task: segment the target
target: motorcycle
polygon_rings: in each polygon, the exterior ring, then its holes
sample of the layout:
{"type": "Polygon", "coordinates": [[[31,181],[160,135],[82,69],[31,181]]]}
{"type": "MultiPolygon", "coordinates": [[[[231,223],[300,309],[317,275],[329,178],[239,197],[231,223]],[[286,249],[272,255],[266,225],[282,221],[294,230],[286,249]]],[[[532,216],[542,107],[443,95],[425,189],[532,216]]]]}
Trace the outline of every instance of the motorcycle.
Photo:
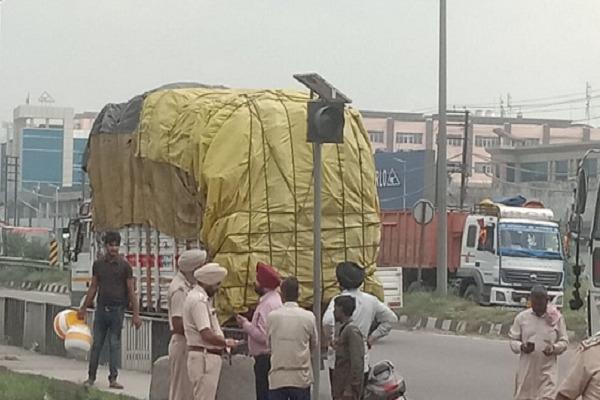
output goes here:
{"type": "Polygon", "coordinates": [[[389,360],[379,362],[373,366],[369,372],[365,392],[364,400],[407,400],[405,396],[406,388],[406,383],[403,377],[395,373],[394,365],[389,360]]]}

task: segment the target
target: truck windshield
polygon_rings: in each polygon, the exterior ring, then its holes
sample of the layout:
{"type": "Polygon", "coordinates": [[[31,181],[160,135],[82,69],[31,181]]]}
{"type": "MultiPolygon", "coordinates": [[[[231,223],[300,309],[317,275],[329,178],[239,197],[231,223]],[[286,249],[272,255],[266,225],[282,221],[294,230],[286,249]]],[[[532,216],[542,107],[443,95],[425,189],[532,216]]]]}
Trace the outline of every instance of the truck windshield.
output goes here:
{"type": "Polygon", "coordinates": [[[563,259],[560,242],[560,233],[558,227],[543,225],[512,223],[500,223],[500,255],[505,256],[526,257],[552,259],[558,260],[563,259]]]}

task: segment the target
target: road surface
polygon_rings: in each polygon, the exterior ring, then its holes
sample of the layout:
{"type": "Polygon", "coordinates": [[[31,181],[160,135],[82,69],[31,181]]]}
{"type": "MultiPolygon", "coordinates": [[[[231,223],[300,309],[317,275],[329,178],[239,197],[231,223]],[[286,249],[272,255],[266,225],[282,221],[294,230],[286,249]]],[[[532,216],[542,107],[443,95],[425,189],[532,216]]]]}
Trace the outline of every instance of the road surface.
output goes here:
{"type": "MultiPolygon", "coordinates": [[[[471,399],[504,400],[511,399],[514,386],[514,379],[518,357],[511,352],[507,341],[475,337],[467,337],[420,332],[393,331],[381,344],[374,347],[371,358],[372,362],[388,359],[394,363],[398,372],[404,376],[407,382],[409,400],[458,400],[471,399]]],[[[569,367],[573,352],[573,347],[560,358],[559,365],[561,376],[564,376],[569,367]]]]}
{"type": "MultiPolygon", "coordinates": [[[[371,354],[371,363],[386,359],[392,361],[400,374],[404,376],[407,382],[409,400],[458,400],[471,399],[504,400],[511,399],[518,357],[511,352],[506,340],[491,339],[476,337],[447,335],[419,331],[413,332],[394,331],[374,347],[371,354]]],[[[68,295],[23,291],[0,288],[0,296],[10,296],[30,301],[47,302],[68,305],[69,299],[68,295]]],[[[574,346],[559,359],[560,375],[564,376],[571,360],[574,346]]],[[[321,393],[325,394],[328,390],[328,375],[322,374],[322,384],[321,393]]]]}

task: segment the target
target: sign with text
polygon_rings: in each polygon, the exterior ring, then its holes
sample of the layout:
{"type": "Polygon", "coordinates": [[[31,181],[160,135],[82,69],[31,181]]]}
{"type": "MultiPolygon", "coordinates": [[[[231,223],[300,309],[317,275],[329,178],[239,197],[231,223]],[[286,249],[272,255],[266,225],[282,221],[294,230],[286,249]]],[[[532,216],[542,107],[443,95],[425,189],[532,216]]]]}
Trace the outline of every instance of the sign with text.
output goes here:
{"type": "Polygon", "coordinates": [[[433,151],[417,150],[413,151],[387,152],[378,152],[374,154],[376,168],[375,181],[382,210],[399,210],[412,207],[416,201],[422,198],[429,198],[433,191],[426,192],[426,182],[431,185],[435,165],[433,151]]]}

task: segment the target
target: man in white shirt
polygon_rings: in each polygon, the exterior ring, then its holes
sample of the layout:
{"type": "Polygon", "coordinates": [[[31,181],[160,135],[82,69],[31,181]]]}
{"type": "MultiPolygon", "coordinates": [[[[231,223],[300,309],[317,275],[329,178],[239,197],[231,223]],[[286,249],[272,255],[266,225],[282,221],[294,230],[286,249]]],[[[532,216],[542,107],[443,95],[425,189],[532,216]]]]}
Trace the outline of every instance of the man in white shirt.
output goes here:
{"type": "MultiPolygon", "coordinates": [[[[364,281],[364,270],[357,263],[347,261],[336,265],[336,276],[342,290],[341,295],[350,295],[356,299],[356,308],[352,317],[353,322],[360,330],[365,340],[365,381],[369,370],[369,356],[368,351],[375,342],[390,333],[392,326],[398,319],[396,314],[374,296],[359,290],[364,281]],[[378,326],[371,332],[371,328],[374,324],[378,326]]],[[[336,337],[336,327],[334,315],[334,296],[331,300],[323,318],[323,336],[331,341],[328,347],[327,362],[331,379],[335,363],[335,351],[332,345],[336,337]]]]}
{"type": "Polygon", "coordinates": [[[268,335],[268,342],[271,354],[271,369],[269,375],[269,399],[274,400],[310,400],[311,396],[310,390],[313,382],[313,373],[311,363],[311,353],[318,344],[318,336],[315,316],[310,312],[300,308],[297,302],[299,295],[299,282],[294,276],[284,280],[281,285],[282,298],[284,302],[283,306],[271,312],[267,317],[268,335]]]}

